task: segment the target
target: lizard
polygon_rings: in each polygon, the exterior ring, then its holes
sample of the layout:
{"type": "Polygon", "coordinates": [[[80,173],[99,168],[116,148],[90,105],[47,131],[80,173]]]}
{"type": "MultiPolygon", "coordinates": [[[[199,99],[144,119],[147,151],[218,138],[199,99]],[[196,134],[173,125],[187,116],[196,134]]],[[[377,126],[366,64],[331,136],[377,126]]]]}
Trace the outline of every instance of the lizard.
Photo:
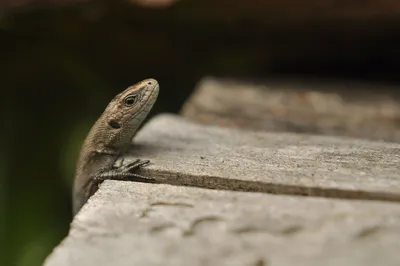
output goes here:
{"type": "Polygon", "coordinates": [[[73,216],[77,213],[92,195],[95,193],[102,182],[107,179],[121,180],[129,178],[145,181],[153,180],[151,179],[131,172],[149,163],[149,160],[142,160],[138,159],[128,164],[123,165],[123,160],[118,163],[117,159],[129,149],[139,127],[146,117],[152,108],[157,98],[159,91],[159,85],[157,80],[153,79],[146,79],[129,87],[122,92],[115,96],[95,123],[90,130],[83,143],[77,162],[72,194],[73,206],[73,216]]]}

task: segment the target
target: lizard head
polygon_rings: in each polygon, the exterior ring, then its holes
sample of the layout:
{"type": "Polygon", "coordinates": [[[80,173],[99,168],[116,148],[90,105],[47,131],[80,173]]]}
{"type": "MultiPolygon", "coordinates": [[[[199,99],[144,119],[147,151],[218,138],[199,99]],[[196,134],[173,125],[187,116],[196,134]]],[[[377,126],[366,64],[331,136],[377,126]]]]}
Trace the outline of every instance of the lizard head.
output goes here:
{"type": "Polygon", "coordinates": [[[107,107],[104,113],[105,117],[104,121],[106,124],[102,126],[107,127],[108,137],[108,145],[116,147],[125,147],[131,141],[140,125],[150,111],[157,98],[159,91],[159,85],[156,79],[146,79],[131,86],[116,96],[114,98],[107,107]]]}

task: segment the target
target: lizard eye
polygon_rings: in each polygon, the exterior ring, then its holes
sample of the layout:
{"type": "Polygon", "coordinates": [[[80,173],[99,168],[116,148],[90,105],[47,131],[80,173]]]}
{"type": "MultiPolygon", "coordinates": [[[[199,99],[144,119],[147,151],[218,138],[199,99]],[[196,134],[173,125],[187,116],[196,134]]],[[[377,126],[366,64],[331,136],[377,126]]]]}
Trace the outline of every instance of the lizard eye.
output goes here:
{"type": "Polygon", "coordinates": [[[138,97],[137,95],[128,95],[126,98],[125,96],[124,103],[126,106],[131,106],[135,104],[136,104],[138,97]]]}

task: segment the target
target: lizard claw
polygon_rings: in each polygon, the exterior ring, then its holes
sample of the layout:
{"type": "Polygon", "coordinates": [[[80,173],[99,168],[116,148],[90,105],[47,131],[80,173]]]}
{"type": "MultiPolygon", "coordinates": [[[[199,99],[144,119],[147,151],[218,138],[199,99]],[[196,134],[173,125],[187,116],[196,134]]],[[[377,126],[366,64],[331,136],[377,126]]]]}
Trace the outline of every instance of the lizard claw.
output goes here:
{"type": "Polygon", "coordinates": [[[141,167],[146,165],[150,163],[150,160],[143,160],[137,159],[132,162],[110,170],[102,171],[103,172],[97,174],[93,179],[96,182],[101,182],[107,179],[122,180],[130,180],[135,181],[150,182],[155,181],[155,179],[147,177],[134,173],[131,172],[138,169],[141,167]]]}
{"type": "Polygon", "coordinates": [[[155,181],[155,179],[147,177],[134,173],[131,171],[136,170],[143,166],[144,166],[150,163],[150,160],[144,160],[136,159],[136,160],[132,162],[110,170],[103,171],[99,173],[95,176],[93,177],[93,181],[99,183],[107,179],[120,180],[127,180],[147,182],[151,182],[155,181]]]}
{"type": "Polygon", "coordinates": [[[125,173],[130,172],[133,170],[135,170],[150,163],[150,160],[144,160],[136,159],[136,160],[132,162],[122,166],[118,168],[120,171],[125,173]]]}

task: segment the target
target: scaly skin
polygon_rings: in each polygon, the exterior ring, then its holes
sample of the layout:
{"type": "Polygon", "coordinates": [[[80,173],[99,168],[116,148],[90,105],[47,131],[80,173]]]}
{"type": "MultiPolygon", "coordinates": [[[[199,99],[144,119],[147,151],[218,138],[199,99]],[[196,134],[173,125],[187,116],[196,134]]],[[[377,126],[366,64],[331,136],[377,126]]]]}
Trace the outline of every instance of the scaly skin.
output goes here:
{"type": "Polygon", "coordinates": [[[109,104],[101,116],[92,127],[83,144],[77,164],[73,192],[73,214],[75,215],[92,195],[96,192],[100,183],[106,179],[115,179],[119,180],[127,178],[133,178],[146,179],[146,178],[130,172],[150,162],[138,160],[132,163],[115,168],[115,163],[118,157],[123,153],[128,150],[139,126],[147,116],[157,98],[159,91],[159,86],[157,81],[153,79],[147,79],[131,86],[116,96],[109,104]]]}

